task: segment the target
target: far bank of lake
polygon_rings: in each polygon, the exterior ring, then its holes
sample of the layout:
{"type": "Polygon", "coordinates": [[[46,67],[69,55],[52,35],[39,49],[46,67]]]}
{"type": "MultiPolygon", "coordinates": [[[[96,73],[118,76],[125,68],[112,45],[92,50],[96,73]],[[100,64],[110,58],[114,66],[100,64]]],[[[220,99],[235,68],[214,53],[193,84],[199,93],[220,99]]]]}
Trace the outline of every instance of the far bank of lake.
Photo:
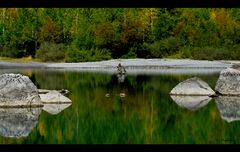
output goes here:
{"type": "Polygon", "coordinates": [[[110,60],[93,62],[66,63],[53,63],[31,62],[18,62],[0,61],[0,68],[5,69],[32,68],[52,70],[59,70],[82,71],[90,71],[101,72],[114,73],[118,64],[121,63],[126,69],[129,74],[143,74],[166,73],[193,73],[216,72],[228,67],[230,67],[235,63],[240,63],[240,61],[226,60],[220,60],[214,61],[202,60],[180,59],[114,59],[110,60]]]}

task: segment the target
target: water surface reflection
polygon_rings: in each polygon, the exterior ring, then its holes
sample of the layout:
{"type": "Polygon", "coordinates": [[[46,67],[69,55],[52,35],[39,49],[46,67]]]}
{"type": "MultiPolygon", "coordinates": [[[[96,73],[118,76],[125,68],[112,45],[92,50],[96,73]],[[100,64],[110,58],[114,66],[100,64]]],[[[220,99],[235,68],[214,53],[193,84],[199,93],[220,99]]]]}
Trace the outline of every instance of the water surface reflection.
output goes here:
{"type": "Polygon", "coordinates": [[[227,122],[238,121],[240,120],[240,97],[234,96],[221,96],[216,98],[215,99],[216,103],[221,115],[221,118],[227,121],[227,122]]]}
{"type": "Polygon", "coordinates": [[[171,97],[179,106],[184,107],[190,110],[195,111],[207,105],[211,99],[209,96],[177,96],[171,95],[171,97]]]}
{"type": "Polygon", "coordinates": [[[38,119],[39,116],[41,112],[41,108],[0,108],[0,135],[6,137],[14,137],[18,138],[23,137],[27,137],[33,128],[37,125],[38,119]]]}
{"type": "Polygon", "coordinates": [[[37,124],[26,137],[19,139],[14,138],[0,137],[0,143],[16,143],[21,144],[25,143],[46,144],[127,144],[131,143],[142,144],[146,144],[150,143],[157,144],[180,144],[184,143],[191,144],[198,143],[202,144],[215,143],[227,143],[222,139],[231,139],[236,143],[240,143],[237,139],[240,135],[236,130],[240,128],[240,121],[234,121],[229,123],[221,118],[221,112],[218,108],[216,101],[203,98],[198,99],[196,103],[191,99],[174,99],[176,102],[170,97],[169,93],[174,86],[183,81],[194,76],[198,76],[212,87],[213,89],[220,73],[210,73],[206,74],[194,73],[168,74],[170,73],[140,74],[128,74],[123,83],[119,83],[118,79],[110,73],[89,72],[75,71],[56,71],[23,69],[15,72],[28,75],[38,88],[44,89],[57,90],[66,89],[71,92],[66,96],[71,99],[72,105],[61,111],[50,112],[47,107],[39,116],[37,124]]]}

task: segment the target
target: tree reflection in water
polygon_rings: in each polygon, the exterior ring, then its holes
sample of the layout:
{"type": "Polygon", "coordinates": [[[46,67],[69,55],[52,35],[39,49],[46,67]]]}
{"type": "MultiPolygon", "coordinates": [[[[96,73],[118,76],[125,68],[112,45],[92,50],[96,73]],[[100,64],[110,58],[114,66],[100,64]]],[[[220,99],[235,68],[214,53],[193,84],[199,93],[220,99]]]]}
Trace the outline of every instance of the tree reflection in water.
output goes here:
{"type": "MultiPolygon", "coordinates": [[[[118,83],[117,78],[110,74],[99,73],[62,71],[32,70],[30,74],[35,77],[35,82],[39,88],[46,89],[55,89],[57,90],[66,89],[71,92],[67,95],[72,101],[72,105],[67,108],[56,115],[52,115],[44,111],[41,112],[37,125],[32,130],[27,137],[19,139],[6,139],[6,137],[0,137],[0,143],[9,143],[64,144],[125,144],[134,143],[138,144],[153,143],[172,143],[179,144],[186,143],[190,144],[199,143],[227,143],[222,139],[232,140],[236,143],[240,143],[237,139],[240,135],[236,130],[240,128],[240,121],[236,121],[229,123],[222,119],[217,106],[215,102],[210,101],[204,106],[194,111],[189,110],[181,107],[173,101],[169,95],[170,90],[180,82],[197,74],[177,75],[162,74],[150,75],[140,75],[128,74],[123,83],[118,83]],[[120,97],[120,93],[124,93],[126,97],[120,97]],[[108,92],[108,97],[105,96],[108,92]]],[[[218,74],[206,75],[196,75],[213,87],[214,87],[219,75],[218,74]]],[[[24,70],[19,72],[24,74],[24,70]]]]}

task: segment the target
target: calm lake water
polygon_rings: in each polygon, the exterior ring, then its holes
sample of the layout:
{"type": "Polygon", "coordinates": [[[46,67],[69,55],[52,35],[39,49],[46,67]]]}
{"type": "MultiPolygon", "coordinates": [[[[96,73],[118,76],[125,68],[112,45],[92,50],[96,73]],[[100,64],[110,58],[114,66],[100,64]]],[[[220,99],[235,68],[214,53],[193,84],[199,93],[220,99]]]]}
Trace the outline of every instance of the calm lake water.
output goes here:
{"type": "MultiPolygon", "coordinates": [[[[29,76],[38,88],[47,89],[66,89],[70,91],[66,96],[72,100],[72,104],[68,107],[59,113],[54,115],[42,110],[35,123],[29,130],[27,137],[4,137],[2,132],[8,129],[3,127],[0,121],[0,143],[5,144],[211,144],[240,143],[240,121],[235,121],[229,122],[222,117],[216,101],[212,99],[199,109],[193,110],[178,105],[168,94],[178,83],[194,76],[197,76],[206,81],[213,89],[219,76],[219,72],[208,74],[178,74],[128,75],[123,83],[119,83],[116,77],[111,74],[105,73],[100,73],[65,71],[54,71],[23,69],[19,69],[13,73],[20,73],[29,76]]],[[[1,71],[2,72],[13,72],[9,70],[1,71]]],[[[29,123],[27,123],[25,128],[29,128],[29,123]]],[[[0,120],[3,121],[3,116],[0,120]]]]}

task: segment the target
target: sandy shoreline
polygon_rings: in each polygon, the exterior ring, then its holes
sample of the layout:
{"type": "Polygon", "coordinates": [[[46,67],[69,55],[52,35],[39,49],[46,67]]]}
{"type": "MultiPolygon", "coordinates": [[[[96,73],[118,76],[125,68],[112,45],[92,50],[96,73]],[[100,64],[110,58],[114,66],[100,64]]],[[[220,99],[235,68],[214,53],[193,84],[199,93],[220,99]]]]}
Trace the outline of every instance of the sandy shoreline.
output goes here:
{"type": "Polygon", "coordinates": [[[224,68],[229,67],[234,63],[240,63],[240,61],[233,61],[227,60],[215,61],[201,60],[179,59],[114,59],[110,60],[93,62],[89,62],[69,63],[51,63],[29,62],[12,62],[0,61],[0,68],[16,67],[31,68],[81,68],[85,69],[90,68],[88,69],[97,68],[114,68],[120,63],[127,68],[224,68]]]}
{"type": "Polygon", "coordinates": [[[87,71],[91,71],[108,72],[112,73],[116,70],[116,66],[120,63],[125,67],[128,73],[182,73],[206,73],[213,72],[215,73],[220,71],[225,68],[230,67],[236,63],[240,63],[240,61],[231,61],[227,60],[215,61],[200,60],[180,59],[113,59],[111,60],[95,62],[90,62],[68,63],[48,63],[28,62],[24,63],[0,61],[0,69],[7,69],[18,68],[16,69],[24,68],[54,70],[87,71]]]}

